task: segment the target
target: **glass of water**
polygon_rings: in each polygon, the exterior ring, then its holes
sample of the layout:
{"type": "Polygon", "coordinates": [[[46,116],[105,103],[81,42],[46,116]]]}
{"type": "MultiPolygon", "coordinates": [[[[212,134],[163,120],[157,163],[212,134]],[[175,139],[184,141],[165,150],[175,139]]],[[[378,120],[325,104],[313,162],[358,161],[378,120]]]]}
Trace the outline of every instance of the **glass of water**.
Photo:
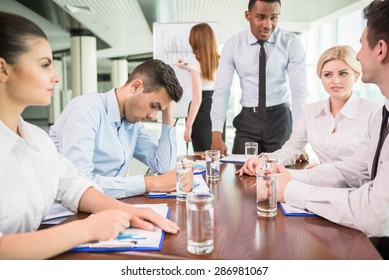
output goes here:
{"type": "Polygon", "coordinates": [[[253,158],[257,156],[258,152],[258,143],[254,142],[246,142],[245,145],[245,154],[247,158],[253,158]]]}
{"type": "Polygon", "coordinates": [[[262,162],[262,166],[259,170],[256,175],[256,194],[257,216],[271,218],[277,216],[277,201],[278,183],[277,174],[275,170],[275,166],[278,162],[278,158],[276,155],[269,154],[261,156],[262,162]]]}
{"type": "Polygon", "coordinates": [[[218,150],[207,150],[206,152],[205,150],[206,166],[206,179],[209,181],[215,181],[219,180],[220,170],[220,151],[218,150]]]}
{"type": "Polygon", "coordinates": [[[185,202],[187,194],[192,191],[193,187],[193,165],[190,163],[181,162],[177,162],[176,165],[176,200],[179,202],[185,202]]]}
{"type": "Polygon", "coordinates": [[[204,254],[211,253],[214,248],[214,194],[197,194],[193,192],[187,195],[186,206],[187,228],[187,249],[189,253],[196,254],[204,254]]]}

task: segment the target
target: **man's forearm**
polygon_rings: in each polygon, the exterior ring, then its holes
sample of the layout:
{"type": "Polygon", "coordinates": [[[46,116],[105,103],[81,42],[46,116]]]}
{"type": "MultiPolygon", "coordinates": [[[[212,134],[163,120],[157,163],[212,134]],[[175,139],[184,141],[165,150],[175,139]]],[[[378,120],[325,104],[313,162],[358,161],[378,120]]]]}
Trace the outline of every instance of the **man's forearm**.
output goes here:
{"type": "Polygon", "coordinates": [[[163,123],[172,127],[174,126],[173,113],[173,109],[174,101],[172,101],[168,107],[164,110],[162,112],[162,121],[163,123]]]}

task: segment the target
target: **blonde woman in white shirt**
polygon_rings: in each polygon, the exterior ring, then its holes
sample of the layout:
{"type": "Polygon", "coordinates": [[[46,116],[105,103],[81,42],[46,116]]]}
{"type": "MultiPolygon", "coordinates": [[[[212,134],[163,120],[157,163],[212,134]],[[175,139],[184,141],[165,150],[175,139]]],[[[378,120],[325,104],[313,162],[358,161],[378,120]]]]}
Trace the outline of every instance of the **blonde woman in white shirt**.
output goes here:
{"type": "Polygon", "coordinates": [[[43,259],[52,257],[83,243],[95,240],[107,240],[115,237],[130,225],[146,229],[153,229],[152,222],[168,232],[176,233],[178,229],[177,225],[159,215],[150,209],[134,207],[104,195],[101,191],[93,187],[91,181],[79,175],[72,163],[58,153],[47,133],[37,127],[26,122],[21,118],[21,114],[26,107],[32,105],[45,106],[49,104],[54,91],[54,85],[59,81],[52,64],[52,51],[46,36],[38,26],[21,16],[0,12],[0,88],[0,259],[43,259]],[[73,212],[80,211],[94,214],[85,219],[67,223],[47,229],[36,231],[55,200],[73,212]]]}
{"type": "MultiPolygon", "coordinates": [[[[298,160],[300,155],[307,144],[310,144],[320,163],[335,162],[345,159],[354,153],[360,144],[367,136],[367,131],[368,123],[373,112],[377,111],[378,105],[365,99],[357,97],[352,91],[352,87],[357,80],[361,72],[361,67],[356,58],[356,52],[349,46],[335,46],[325,51],[318,60],[317,67],[317,75],[321,80],[325,90],[329,95],[329,99],[313,103],[307,105],[289,140],[284,144],[282,148],[272,153],[278,156],[280,164],[285,166],[292,165],[298,160]]],[[[260,159],[247,160],[243,167],[236,173],[240,175],[247,174],[254,175],[256,169],[261,163],[260,159]]]]}

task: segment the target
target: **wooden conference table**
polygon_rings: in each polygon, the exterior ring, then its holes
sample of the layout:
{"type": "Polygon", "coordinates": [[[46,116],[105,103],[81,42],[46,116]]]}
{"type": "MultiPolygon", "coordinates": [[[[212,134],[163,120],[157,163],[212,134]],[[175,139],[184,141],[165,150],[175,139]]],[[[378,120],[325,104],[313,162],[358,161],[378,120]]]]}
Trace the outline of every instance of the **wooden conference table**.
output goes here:
{"type": "MultiPolygon", "coordinates": [[[[247,176],[240,177],[235,175],[235,171],[241,166],[228,163],[221,165],[221,177],[218,183],[211,184],[210,188],[215,196],[215,247],[212,253],[204,255],[193,255],[187,252],[187,247],[185,203],[178,204],[174,198],[148,198],[146,195],[123,199],[123,201],[131,204],[158,203],[167,203],[171,210],[170,219],[176,222],[182,230],[176,235],[166,234],[162,250],[153,252],[147,251],[135,251],[115,253],[64,253],[55,257],[54,259],[167,259],[231,259],[235,260],[250,259],[268,259],[278,260],[295,259],[299,260],[310,259],[328,259],[332,260],[339,259],[381,259],[379,254],[371,243],[366,235],[359,231],[338,225],[320,217],[285,217],[279,208],[275,219],[262,219],[257,217],[256,212],[255,190],[252,186],[255,182],[255,178],[247,176]]],[[[78,219],[85,218],[88,214],[78,213],[71,219],[78,219]]]]}

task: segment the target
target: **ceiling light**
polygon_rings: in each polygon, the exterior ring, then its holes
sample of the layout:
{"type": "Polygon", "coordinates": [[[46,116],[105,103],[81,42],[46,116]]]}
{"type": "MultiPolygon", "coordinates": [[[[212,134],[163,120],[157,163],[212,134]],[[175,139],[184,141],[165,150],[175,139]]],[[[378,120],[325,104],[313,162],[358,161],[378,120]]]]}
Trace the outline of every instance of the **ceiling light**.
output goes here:
{"type": "Polygon", "coordinates": [[[73,14],[80,13],[92,13],[92,9],[90,7],[86,6],[77,6],[69,5],[65,5],[65,7],[69,12],[73,14]]]}

